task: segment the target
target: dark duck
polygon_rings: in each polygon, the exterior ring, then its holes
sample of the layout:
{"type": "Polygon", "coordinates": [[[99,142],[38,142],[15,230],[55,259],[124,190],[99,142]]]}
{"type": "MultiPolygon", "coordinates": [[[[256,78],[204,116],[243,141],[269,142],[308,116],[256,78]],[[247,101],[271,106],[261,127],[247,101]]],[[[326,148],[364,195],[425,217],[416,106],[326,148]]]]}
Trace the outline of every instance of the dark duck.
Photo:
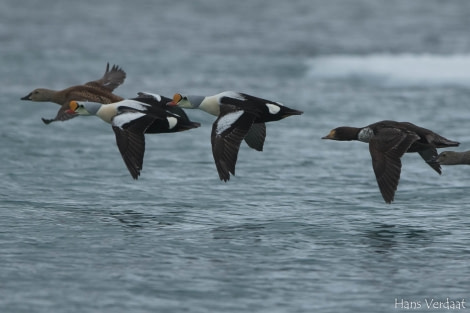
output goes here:
{"type": "Polygon", "coordinates": [[[437,173],[441,174],[441,168],[438,162],[427,162],[437,157],[437,148],[442,148],[458,146],[459,142],[453,141],[445,138],[428,129],[420,127],[408,122],[400,122],[385,120],[361,128],[344,126],[333,129],[327,136],[321,138],[342,141],[348,141],[355,140],[369,143],[369,149],[372,159],[372,163],[377,182],[382,195],[386,203],[390,203],[394,200],[394,196],[399,182],[401,170],[401,158],[404,153],[417,152],[437,173]]]}

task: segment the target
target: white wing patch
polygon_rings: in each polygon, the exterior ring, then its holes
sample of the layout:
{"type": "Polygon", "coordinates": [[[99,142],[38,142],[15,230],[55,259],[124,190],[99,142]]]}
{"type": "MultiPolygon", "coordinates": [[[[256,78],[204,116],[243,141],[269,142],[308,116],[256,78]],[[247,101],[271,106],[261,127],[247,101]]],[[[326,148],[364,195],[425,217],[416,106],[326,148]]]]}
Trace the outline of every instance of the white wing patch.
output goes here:
{"type": "Polygon", "coordinates": [[[139,92],[139,94],[148,95],[146,96],[151,96],[158,101],[161,102],[161,96],[158,94],[146,92],[139,92]]]}
{"type": "Polygon", "coordinates": [[[365,128],[363,128],[358,134],[358,140],[364,142],[368,143],[373,136],[374,136],[373,130],[367,127],[365,128]]]}
{"type": "Polygon", "coordinates": [[[225,115],[219,119],[217,123],[216,134],[219,135],[228,129],[238,120],[241,115],[243,115],[244,111],[240,110],[241,111],[236,111],[225,115]]]}
{"type": "Polygon", "coordinates": [[[278,113],[280,110],[281,109],[280,106],[272,103],[266,103],[267,108],[268,106],[269,113],[274,115],[278,113]]]}
{"type": "MultiPolygon", "coordinates": [[[[217,95],[219,99],[223,97],[226,97],[240,100],[244,101],[246,100],[240,93],[232,91],[226,91],[217,95]]],[[[219,102],[220,104],[220,99],[219,102]]]]}
{"type": "Polygon", "coordinates": [[[177,124],[178,122],[177,118],[173,117],[167,117],[167,118],[169,125],[169,129],[173,129],[177,124]]]}
{"type": "Polygon", "coordinates": [[[140,118],[146,115],[144,113],[136,112],[127,112],[115,116],[112,121],[112,125],[115,126],[122,128],[123,126],[124,125],[140,118]]]}
{"type": "Polygon", "coordinates": [[[118,111],[120,106],[130,107],[131,108],[142,111],[146,110],[150,105],[137,101],[128,99],[120,102],[119,101],[118,111]]]}

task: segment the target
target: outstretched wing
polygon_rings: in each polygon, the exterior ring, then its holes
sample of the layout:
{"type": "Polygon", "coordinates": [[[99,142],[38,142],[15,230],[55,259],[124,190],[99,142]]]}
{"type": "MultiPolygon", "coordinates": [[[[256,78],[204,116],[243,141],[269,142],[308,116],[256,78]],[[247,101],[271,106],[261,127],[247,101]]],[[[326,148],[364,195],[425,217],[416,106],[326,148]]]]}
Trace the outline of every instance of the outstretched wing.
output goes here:
{"type": "MultiPolygon", "coordinates": [[[[219,99],[221,106],[235,107],[239,110],[244,110],[247,114],[251,114],[255,118],[261,114],[260,106],[264,106],[267,101],[263,99],[251,96],[246,94],[234,92],[225,92],[224,96],[219,99]]],[[[266,127],[264,123],[253,123],[251,127],[248,132],[244,138],[249,147],[258,151],[262,151],[266,135],[266,127]]]]}
{"type": "Polygon", "coordinates": [[[237,160],[238,153],[241,142],[244,138],[253,124],[255,117],[251,114],[231,105],[221,105],[220,110],[220,114],[214,123],[212,128],[211,139],[213,156],[220,179],[226,181],[230,180],[230,173],[235,174],[235,167],[237,160]]]}
{"type": "Polygon", "coordinates": [[[431,160],[437,158],[438,154],[437,149],[432,147],[430,148],[425,150],[419,151],[418,152],[422,158],[426,161],[426,163],[430,166],[439,174],[441,174],[441,167],[439,163],[435,162],[428,162],[431,160]]]}
{"type": "Polygon", "coordinates": [[[250,129],[244,138],[249,147],[258,151],[263,151],[264,141],[265,143],[266,131],[266,127],[265,123],[253,123],[252,127],[250,129]]]}
{"type": "Polygon", "coordinates": [[[70,113],[67,112],[68,108],[67,106],[63,105],[58,111],[55,118],[50,119],[42,118],[42,120],[46,125],[56,121],[65,121],[73,118],[77,116],[78,116],[78,114],[70,113]]]}
{"type": "Polygon", "coordinates": [[[386,128],[381,130],[370,139],[369,146],[374,171],[378,185],[385,202],[390,203],[393,201],[395,192],[399,182],[401,170],[401,161],[400,159],[403,155],[415,141],[419,139],[419,136],[414,133],[404,131],[404,130],[393,128],[386,128]]]}
{"type": "Polygon", "coordinates": [[[126,77],[126,73],[119,66],[115,65],[109,71],[109,63],[107,63],[106,70],[104,74],[100,79],[93,81],[88,82],[84,85],[98,86],[96,87],[104,88],[111,92],[121,84],[123,83],[126,77]]]}
{"type": "Polygon", "coordinates": [[[144,134],[147,127],[153,123],[154,118],[139,112],[126,112],[115,116],[112,122],[112,127],[116,137],[116,142],[122,157],[131,175],[135,179],[137,179],[143,167],[143,161],[145,149],[145,138],[144,134]]]}

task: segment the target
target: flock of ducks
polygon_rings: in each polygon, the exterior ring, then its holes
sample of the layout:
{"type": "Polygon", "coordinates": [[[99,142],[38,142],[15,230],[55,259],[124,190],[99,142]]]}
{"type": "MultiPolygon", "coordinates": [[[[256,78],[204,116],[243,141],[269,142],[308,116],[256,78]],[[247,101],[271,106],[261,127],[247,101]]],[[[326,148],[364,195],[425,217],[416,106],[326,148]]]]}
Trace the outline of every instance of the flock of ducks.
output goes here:
{"type": "MultiPolygon", "coordinates": [[[[199,109],[217,117],[212,126],[211,139],[213,156],[220,179],[227,182],[234,173],[241,141],[245,141],[249,147],[262,152],[266,135],[266,123],[279,120],[294,115],[302,115],[302,111],[289,108],[277,102],[234,91],[226,91],[210,96],[175,94],[172,99],[156,94],[139,92],[137,98],[125,99],[112,92],[125,81],[126,73],[116,64],[110,70],[108,62],[104,75],[100,79],[58,91],[43,88],[35,89],[20,100],[55,102],[61,106],[54,119],[41,118],[46,125],[56,121],[63,121],[79,116],[97,116],[111,125],[116,137],[116,142],[125,164],[134,179],[138,179],[142,169],[145,149],[145,134],[178,132],[200,127],[199,123],[190,120],[183,109],[199,109]]],[[[346,141],[356,140],[368,143],[373,168],[380,191],[386,203],[392,203],[398,185],[401,171],[401,158],[405,152],[417,152],[437,173],[441,174],[441,165],[470,164],[470,151],[463,152],[447,151],[438,154],[436,148],[456,147],[460,143],[447,139],[428,129],[417,126],[411,123],[384,120],[361,128],[344,126],[333,129],[323,139],[346,141]]]]}

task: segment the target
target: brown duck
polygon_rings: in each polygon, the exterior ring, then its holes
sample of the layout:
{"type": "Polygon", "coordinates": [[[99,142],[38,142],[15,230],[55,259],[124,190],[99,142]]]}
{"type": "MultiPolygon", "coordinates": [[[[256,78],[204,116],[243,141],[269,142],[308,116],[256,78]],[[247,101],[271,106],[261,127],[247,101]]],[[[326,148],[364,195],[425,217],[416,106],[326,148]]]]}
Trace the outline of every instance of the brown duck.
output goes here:
{"type": "Polygon", "coordinates": [[[431,164],[436,163],[437,163],[441,165],[470,165],[470,150],[468,151],[459,152],[455,151],[444,151],[442,152],[437,156],[429,161],[427,162],[431,164]]]}
{"type": "MultiPolygon", "coordinates": [[[[436,148],[443,148],[447,147],[458,146],[459,142],[449,140],[427,129],[420,127],[408,122],[400,122],[385,120],[367,126],[362,128],[350,127],[339,127],[331,130],[329,134],[321,139],[327,139],[343,141],[347,141],[356,140],[369,143],[369,148],[372,159],[372,163],[380,191],[386,203],[391,203],[394,199],[394,195],[398,185],[401,171],[401,158],[404,153],[409,152],[418,152],[425,161],[431,160],[437,156],[437,152],[436,148]]],[[[441,169],[439,163],[428,163],[437,173],[441,174],[441,169]]]]}
{"type": "Polygon", "coordinates": [[[69,108],[69,103],[71,100],[82,101],[91,101],[106,104],[117,102],[123,100],[123,98],[112,93],[113,90],[123,83],[126,77],[126,73],[118,66],[114,65],[109,71],[109,64],[108,62],[104,76],[97,80],[88,82],[82,85],[74,86],[58,91],[42,88],[35,89],[20,100],[26,100],[42,102],[53,102],[62,105],[55,118],[51,119],[42,118],[43,122],[46,124],[56,121],[64,121],[75,117],[76,115],[66,112],[69,108]]]}

